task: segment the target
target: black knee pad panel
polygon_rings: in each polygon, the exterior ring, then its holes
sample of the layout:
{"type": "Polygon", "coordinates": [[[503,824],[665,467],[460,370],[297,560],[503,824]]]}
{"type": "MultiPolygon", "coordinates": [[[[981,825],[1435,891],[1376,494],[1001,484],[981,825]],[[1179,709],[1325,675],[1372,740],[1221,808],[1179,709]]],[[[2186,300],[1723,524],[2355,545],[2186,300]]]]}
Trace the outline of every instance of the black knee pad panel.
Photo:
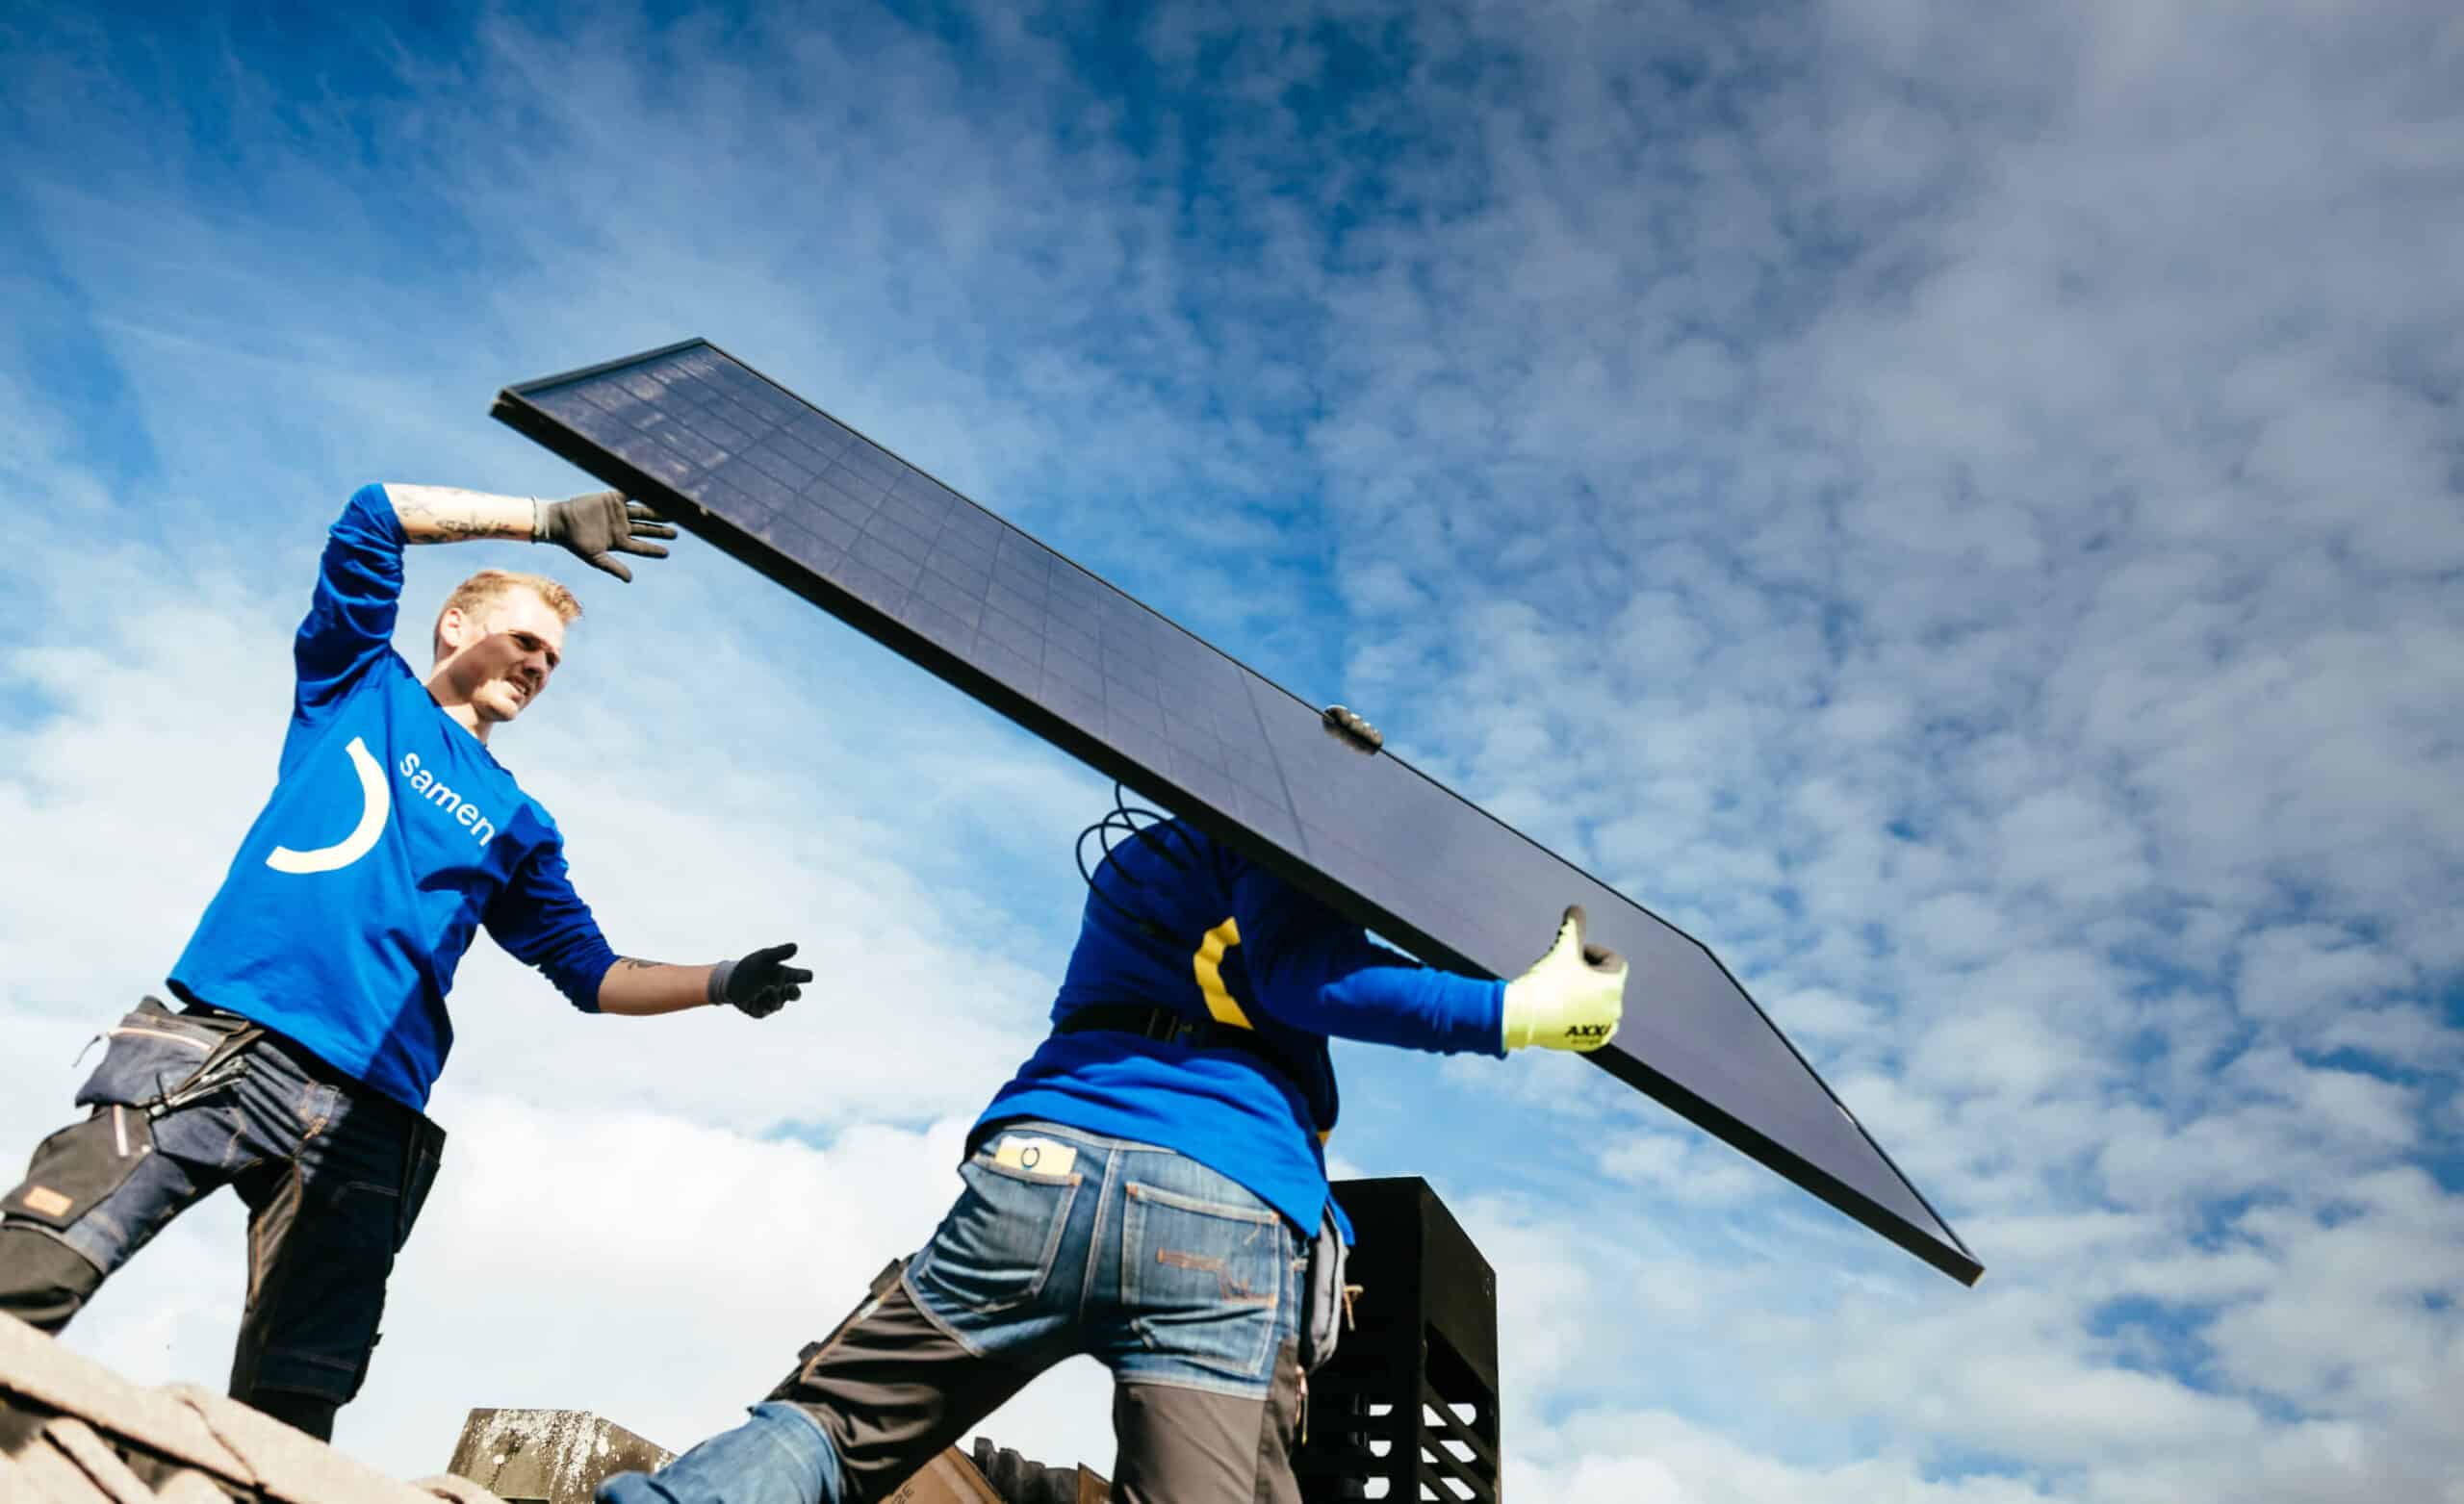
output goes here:
{"type": "Polygon", "coordinates": [[[58,1333],[100,1286],[104,1275],[94,1263],[40,1227],[13,1222],[0,1225],[0,1310],[47,1333],[58,1333]]]}

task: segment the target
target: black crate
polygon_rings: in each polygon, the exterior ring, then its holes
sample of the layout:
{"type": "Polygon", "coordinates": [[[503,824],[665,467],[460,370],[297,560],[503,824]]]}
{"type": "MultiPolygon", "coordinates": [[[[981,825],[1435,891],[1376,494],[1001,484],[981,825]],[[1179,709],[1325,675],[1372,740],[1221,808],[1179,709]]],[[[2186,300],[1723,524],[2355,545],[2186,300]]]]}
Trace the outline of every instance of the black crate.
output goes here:
{"type": "Polygon", "coordinates": [[[1498,1504],[1502,1497],[1498,1397],[1496,1287],[1492,1267],[1423,1179],[1401,1177],[1337,1182],[1333,1190],[1356,1228],[1348,1282],[1361,1287],[1353,1303],[1353,1327],[1345,1333],[1334,1359],[1310,1378],[1305,1438],[1294,1456],[1301,1495],[1308,1504],[1384,1498],[1403,1504],[1424,1500],[1498,1504]]]}

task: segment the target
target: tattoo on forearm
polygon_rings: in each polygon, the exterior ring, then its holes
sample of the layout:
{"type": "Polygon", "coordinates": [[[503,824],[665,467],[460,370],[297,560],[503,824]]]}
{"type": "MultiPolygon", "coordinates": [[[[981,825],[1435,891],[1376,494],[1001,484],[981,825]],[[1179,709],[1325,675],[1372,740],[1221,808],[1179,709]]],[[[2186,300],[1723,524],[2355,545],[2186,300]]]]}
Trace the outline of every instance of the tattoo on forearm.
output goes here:
{"type": "Polygon", "coordinates": [[[482,538],[524,540],[530,534],[529,509],[518,499],[454,488],[424,486],[388,487],[405,535],[413,542],[449,542],[482,538]]]}
{"type": "Polygon", "coordinates": [[[490,523],[475,520],[440,517],[434,520],[432,525],[436,531],[456,538],[510,538],[516,535],[511,523],[490,523]]]}
{"type": "Polygon", "coordinates": [[[640,970],[657,969],[666,964],[650,960],[620,956],[615,964],[625,968],[640,970]]]}

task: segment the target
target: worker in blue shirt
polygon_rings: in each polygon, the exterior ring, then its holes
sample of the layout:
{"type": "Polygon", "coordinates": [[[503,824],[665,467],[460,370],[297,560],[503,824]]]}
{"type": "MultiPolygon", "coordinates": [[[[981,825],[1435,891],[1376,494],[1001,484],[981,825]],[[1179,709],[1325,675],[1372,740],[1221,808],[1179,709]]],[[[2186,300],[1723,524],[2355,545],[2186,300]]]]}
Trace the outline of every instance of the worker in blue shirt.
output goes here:
{"type": "Polygon", "coordinates": [[[433,625],[434,663],[424,677],[392,649],[406,545],[491,538],[554,543],[628,582],[623,554],[661,557],[674,529],[614,491],[552,502],[426,486],[367,486],[353,495],[330,532],[310,609],[294,644],[297,686],[273,790],[167,980],[176,1006],[148,997],[108,1032],[104,1057],[75,1099],[90,1115],[42,1141],[21,1185],[0,1202],[0,1310],[57,1333],[116,1268],[188,1207],[227,1183],[251,1209],[248,1291],[229,1389],[234,1396],[322,1439],[364,1381],[391,1269],[434,1180],[445,1135],[423,1112],[452,1038],[445,997],[476,929],[546,975],[582,1011],[644,1016],[722,1004],[762,1018],[794,997],[810,973],[786,964],[790,944],[712,965],[670,965],[615,956],[571,884],[556,824],[490,752],[491,731],[518,718],[550,685],[579,605],[565,587],[539,575],[482,570],[453,591],[433,625]]]}
{"type": "Polygon", "coordinates": [[[1055,1362],[1090,1353],[1115,1374],[1115,1499],[1121,1504],[1296,1504],[1290,1456],[1309,1370],[1330,1346],[1332,1311],[1308,1298],[1314,1267],[1349,1237],[1328,1189],[1320,1145],[1338,1116],[1329,1036],[1434,1051],[1499,1055],[1527,1045],[1585,1051],[1606,1042],[1621,1017],[1626,963],[1581,940],[1582,911],[1570,908],[1555,946],[1512,983],[1421,968],[1241,855],[1178,820],[1141,829],[1096,868],[1077,944],[1052,1011],[1053,1032],[994,1097],[970,1133],[960,1197],[921,1251],[886,1268],[861,1302],[736,1429],[711,1439],[654,1475],[625,1474],[602,1486],[601,1504],[855,1504],[890,1497],[917,1468],[1055,1362]]]}

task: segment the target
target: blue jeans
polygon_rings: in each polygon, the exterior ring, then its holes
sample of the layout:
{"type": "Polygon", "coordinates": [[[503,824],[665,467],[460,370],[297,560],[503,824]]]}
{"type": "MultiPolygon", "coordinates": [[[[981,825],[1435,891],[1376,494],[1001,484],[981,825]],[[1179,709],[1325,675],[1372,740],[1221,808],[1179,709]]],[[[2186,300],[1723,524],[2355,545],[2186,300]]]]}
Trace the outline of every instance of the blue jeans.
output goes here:
{"type": "Polygon", "coordinates": [[[1014,1122],[988,1130],[960,1170],[965,1187],[924,1248],[879,1278],[865,1300],[828,1338],[806,1349],[799,1365],[745,1425],[704,1443],[651,1478],[631,1474],[602,1486],[603,1504],[849,1504],[889,1497],[914,1471],[1048,1366],[1079,1353],[1094,1356],[1116,1376],[1115,1500],[1202,1504],[1297,1499],[1288,1462],[1301,1387],[1295,1334],[1304,1245],[1282,1216],[1239,1184],[1180,1154],[1044,1122],[1014,1122]]]}
{"type": "Polygon", "coordinates": [[[108,1032],[108,1049],[76,1099],[91,1115],[43,1140],[24,1182],[0,1202],[0,1307],[57,1332],[106,1279],[180,1213],[224,1184],[234,1186],[250,1208],[248,1298],[236,1347],[230,1392],[308,1429],[330,1431],[332,1411],[357,1394],[375,1345],[388,1276],[435,1178],[446,1135],[422,1114],[360,1084],[289,1041],[226,1013],[172,1010],[149,998],[108,1032]]]}

